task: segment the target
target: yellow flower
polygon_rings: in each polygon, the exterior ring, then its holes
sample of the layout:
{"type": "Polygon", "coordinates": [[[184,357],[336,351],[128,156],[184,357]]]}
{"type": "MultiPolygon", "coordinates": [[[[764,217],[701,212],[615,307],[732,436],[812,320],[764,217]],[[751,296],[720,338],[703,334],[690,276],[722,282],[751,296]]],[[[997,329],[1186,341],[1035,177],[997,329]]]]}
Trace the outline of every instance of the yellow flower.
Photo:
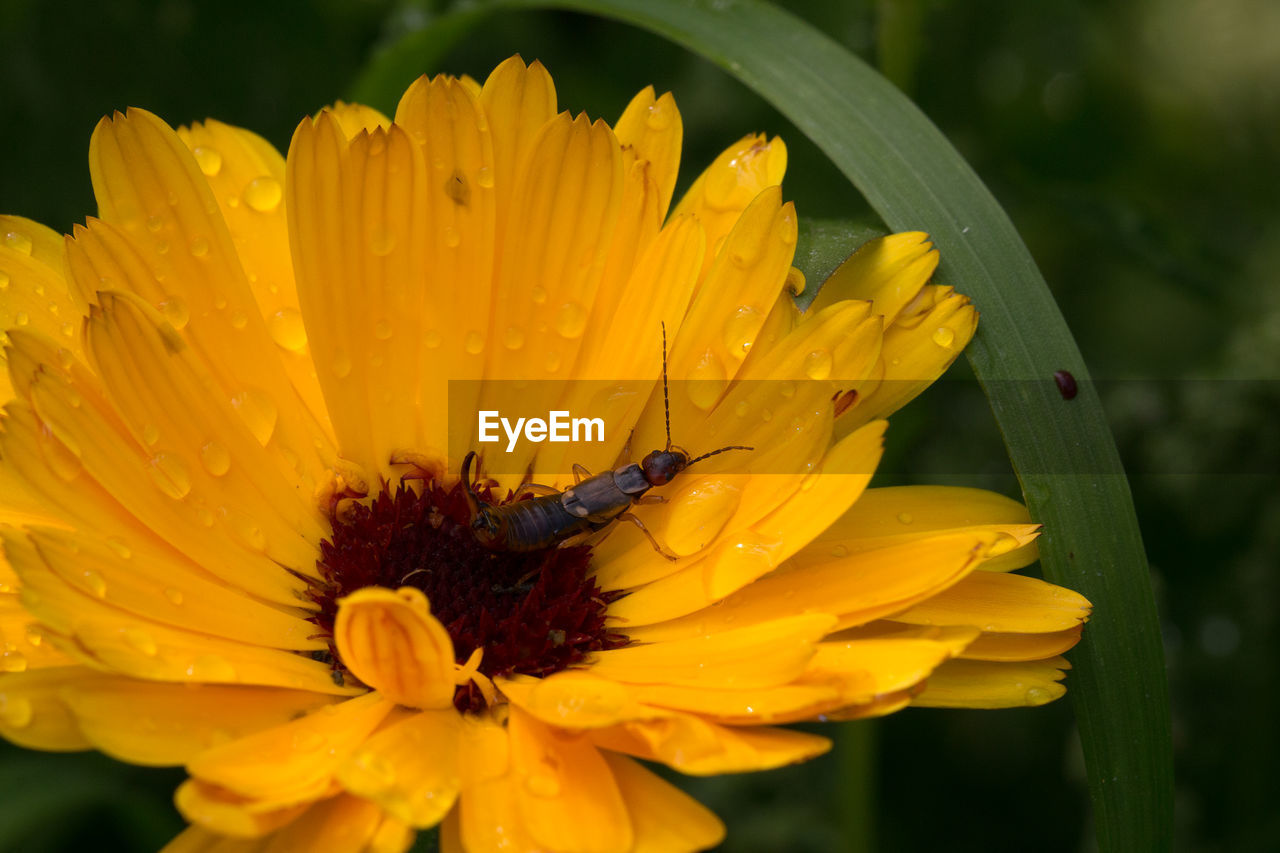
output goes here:
{"type": "MultiPolygon", "coordinates": [[[[702,775],[777,767],[823,753],[828,741],[779,724],[880,715],[911,705],[986,707],[1041,704],[1062,694],[1059,681],[1090,605],[1076,593],[1008,572],[1034,562],[1037,529],[1019,504],[997,495],[963,488],[869,488],[888,415],[940,374],[972,336],[977,314],[962,295],[927,283],[938,257],[923,234],[893,235],[861,249],[803,314],[794,309],[796,216],[779,191],[787,154],[781,142],[751,135],[727,149],[668,215],[682,140],[673,98],[641,91],[614,126],[557,112],[551,77],[512,58],[481,86],[466,78],[419,79],[403,96],[393,122],[369,108],[341,104],[301,123],[286,160],[257,135],[213,121],[176,131],[140,109],[101,122],[91,141],[91,173],[100,213],[67,238],[15,216],[0,221],[0,319],[7,336],[3,398],[0,732],[15,743],[46,750],[98,749],[129,762],[187,767],[176,804],[192,824],[168,849],[206,850],[221,836],[269,839],[251,850],[405,850],[415,830],[441,824],[444,850],[700,850],[722,839],[719,820],[634,759],[702,775]],[[696,463],[633,510],[650,534],[619,520],[593,536],[524,551],[482,546],[458,472],[475,413],[510,380],[629,380],[644,393],[600,398],[588,382],[545,383],[565,410],[607,412],[612,433],[574,458],[562,446],[521,444],[507,466],[569,488],[573,463],[606,472],[621,454],[667,446],[659,329],[669,334],[670,429],[693,453],[749,445],[696,463]]],[[[479,499],[508,514],[515,475],[478,483],[479,499]]]]}

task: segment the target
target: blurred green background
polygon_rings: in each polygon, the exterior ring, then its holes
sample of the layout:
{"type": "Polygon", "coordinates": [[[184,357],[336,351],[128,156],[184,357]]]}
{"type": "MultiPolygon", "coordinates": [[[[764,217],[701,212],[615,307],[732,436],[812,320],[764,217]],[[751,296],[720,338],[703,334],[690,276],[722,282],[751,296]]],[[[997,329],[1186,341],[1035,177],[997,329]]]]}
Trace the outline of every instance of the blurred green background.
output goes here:
{"type": "MultiPolygon", "coordinates": [[[[782,3],[885,71],[944,130],[1004,205],[1048,279],[1100,387],[1132,482],[1160,605],[1173,702],[1178,850],[1275,850],[1280,824],[1268,782],[1278,757],[1277,560],[1280,553],[1280,368],[1280,205],[1280,5],[1266,0],[1137,0],[1127,3],[864,0],[840,3],[782,3]]],[[[439,4],[382,0],[295,2],[131,0],[103,3],[2,0],[0,18],[0,208],[65,230],[94,211],[86,164],[87,138],[102,113],[142,105],[176,124],[211,116],[255,129],[283,148],[300,116],[344,95],[378,46],[434,20],[439,4]]],[[[994,712],[908,711],[875,723],[820,729],[837,737],[836,753],[805,766],[749,776],[687,781],[730,825],[726,851],[770,851],[885,850],[1086,850],[1092,847],[1082,761],[1067,702],[1045,708],[994,712]]],[[[785,190],[803,216],[877,222],[859,196],[802,136],[746,89],[712,65],[641,31],[577,14],[507,12],[466,31],[430,70],[483,76],[511,52],[542,60],[554,74],[562,107],[612,119],[646,83],[675,93],[686,127],[684,184],[727,143],[752,130],[784,135],[791,154],[785,190]]],[[[0,851],[147,850],[157,848],[182,825],[169,800],[181,772],[128,767],[95,755],[42,755],[0,745],[0,851]]],[[[943,481],[1017,492],[991,417],[964,364],[893,420],[882,483],[943,481]]]]}

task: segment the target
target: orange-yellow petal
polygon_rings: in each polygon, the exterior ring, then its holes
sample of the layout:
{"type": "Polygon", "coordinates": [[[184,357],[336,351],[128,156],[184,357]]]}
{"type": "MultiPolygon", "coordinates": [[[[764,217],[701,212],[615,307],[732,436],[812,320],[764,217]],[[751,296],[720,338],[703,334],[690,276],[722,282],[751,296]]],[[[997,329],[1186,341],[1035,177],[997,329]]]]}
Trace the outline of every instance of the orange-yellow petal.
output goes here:
{"type": "Polygon", "coordinates": [[[75,665],[0,674],[0,735],[13,743],[29,748],[50,751],[76,751],[91,748],[91,743],[80,730],[74,718],[59,695],[63,687],[92,679],[95,675],[93,670],[75,665]]]}
{"type": "Polygon", "coordinates": [[[455,686],[455,663],[452,641],[442,625],[430,612],[428,599],[418,590],[407,586],[394,591],[379,587],[366,587],[340,600],[333,636],[341,658],[352,674],[396,703],[414,708],[441,709],[451,705],[455,686]]]}
{"type": "Polygon", "coordinates": [[[461,773],[459,765],[463,720],[455,709],[447,708],[411,714],[376,733],[357,750],[338,771],[338,779],[347,791],[374,802],[403,822],[417,828],[427,828],[438,824],[453,806],[461,786],[461,773]]]}
{"type": "Polygon", "coordinates": [[[913,705],[925,707],[1003,708],[1041,705],[1061,697],[1066,691],[1061,682],[1069,665],[1061,656],[1045,660],[1011,663],[967,660],[952,660],[942,665],[930,676],[924,691],[912,700],[913,705]]]}
{"type": "Polygon", "coordinates": [[[1041,633],[1067,630],[1087,620],[1091,607],[1087,599],[1074,591],[1033,578],[1012,574],[977,573],[967,577],[947,590],[892,616],[895,620],[914,624],[973,625],[985,631],[1020,633],[1041,633]]]}
{"type": "Polygon", "coordinates": [[[915,299],[932,275],[939,262],[939,254],[924,232],[903,232],[869,240],[848,257],[826,280],[808,310],[812,313],[844,299],[872,300],[874,312],[883,316],[887,325],[892,324],[906,305],[915,299]]]}
{"type": "Polygon", "coordinates": [[[725,827],[716,815],[689,796],[633,760],[606,752],[605,757],[628,809],[635,839],[630,853],[663,853],[709,849],[720,843],[725,836],[725,827]]]}

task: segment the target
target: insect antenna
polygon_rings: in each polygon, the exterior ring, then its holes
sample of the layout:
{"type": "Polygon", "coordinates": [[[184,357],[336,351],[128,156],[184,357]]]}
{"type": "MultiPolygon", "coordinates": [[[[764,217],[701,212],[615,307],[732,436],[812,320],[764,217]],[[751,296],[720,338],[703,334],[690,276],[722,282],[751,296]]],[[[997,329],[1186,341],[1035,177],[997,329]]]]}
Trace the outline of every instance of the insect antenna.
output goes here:
{"type": "Polygon", "coordinates": [[[662,334],[662,374],[664,398],[664,404],[666,435],[666,450],[670,450],[672,446],[670,424],[670,412],[667,373],[667,347],[665,329],[665,322],[661,322],[662,334]]]}
{"type": "Polygon", "coordinates": [[[746,446],[727,446],[714,450],[699,456],[691,460],[686,464],[686,468],[697,462],[721,453],[732,450],[745,450],[749,451],[754,450],[754,447],[746,446]]]}

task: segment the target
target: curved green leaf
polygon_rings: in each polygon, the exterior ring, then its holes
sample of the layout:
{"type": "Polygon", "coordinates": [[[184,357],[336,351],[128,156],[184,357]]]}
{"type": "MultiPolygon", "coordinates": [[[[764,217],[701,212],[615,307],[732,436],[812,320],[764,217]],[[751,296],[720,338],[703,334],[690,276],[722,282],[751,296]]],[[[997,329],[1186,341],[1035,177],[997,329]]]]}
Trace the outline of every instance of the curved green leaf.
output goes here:
{"type": "MultiPolygon", "coordinates": [[[[1045,577],[1086,594],[1096,604],[1094,617],[1072,657],[1075,668],[1069,683],[1087,764],[1099,844],[1104,851],[1166,849],[1172,842],[1172,761],[1168,699],[1159,628],[1131,495],[1107,422],[1076,345],[1040,273],[1003,210],[967,164],[928,119],[890,83],[840,45],[796,17],[758,0],[500,0],[466,9],[559,7],[613,17],[661,34],[722,66],[775,106],[820,147],[864,195],[892,230],[927,230],[943,255],[937,279],[973,297],[983,320],[967,354],[991,404],[1033,516],[1046,526],[1040,545],[1045,577]],[[1069,370],[1079,382],[1079,395],[1070,401],[1060,396],[1052,375],[1069,370]]],[[[412,55],[412,43],[384,50],[367,74],[371,77],[412,55]]]]}

